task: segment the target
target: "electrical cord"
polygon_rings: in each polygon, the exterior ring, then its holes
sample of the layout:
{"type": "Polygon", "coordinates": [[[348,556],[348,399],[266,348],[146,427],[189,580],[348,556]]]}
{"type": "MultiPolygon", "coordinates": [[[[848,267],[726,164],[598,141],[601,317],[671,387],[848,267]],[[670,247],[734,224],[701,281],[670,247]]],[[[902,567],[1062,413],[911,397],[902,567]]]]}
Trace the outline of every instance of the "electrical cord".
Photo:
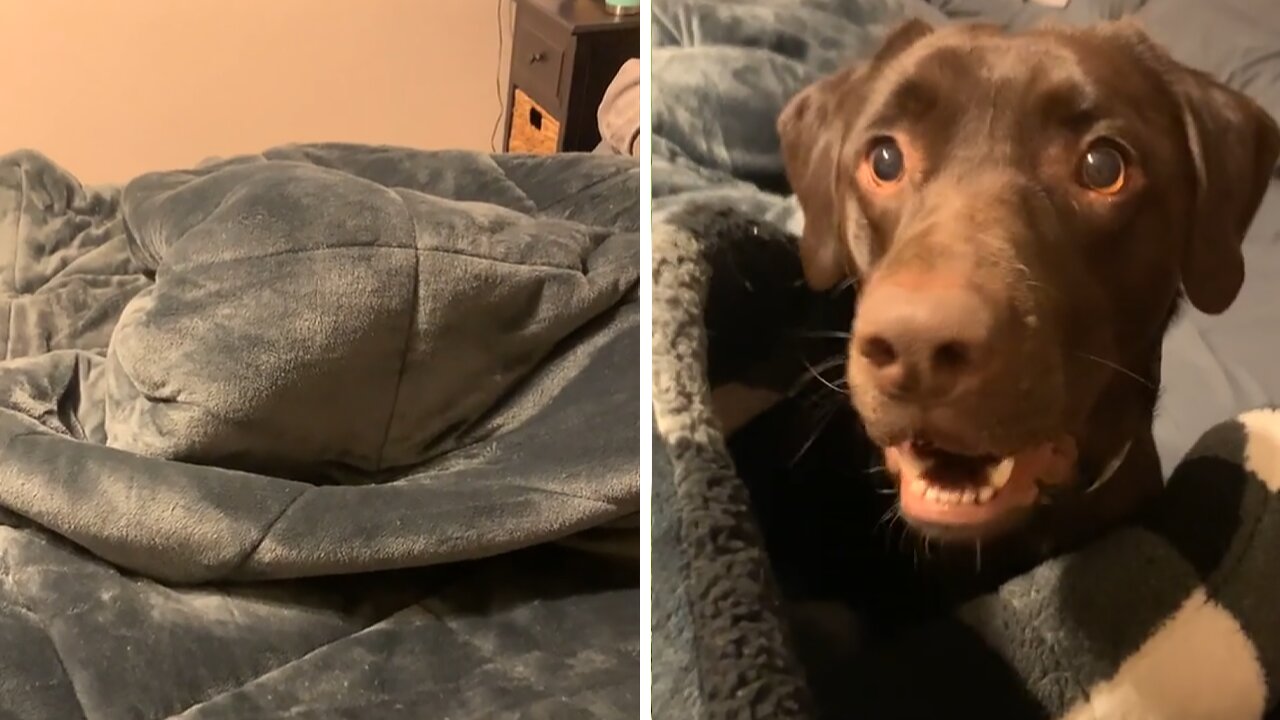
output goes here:
{"type": "Polygon", "coordinates": [[[506,30],[504,26],[503,6],[511,0],[497,0],[496,17],[498,36],[498,50],[495,77],[495,91],[499,107],[499,111],[490,134],[490,147],[492,152],[498,152],[499,143],[497,137],[505,116],[505,100],[501,81],[502,75],[502,64],[506,30]]]}

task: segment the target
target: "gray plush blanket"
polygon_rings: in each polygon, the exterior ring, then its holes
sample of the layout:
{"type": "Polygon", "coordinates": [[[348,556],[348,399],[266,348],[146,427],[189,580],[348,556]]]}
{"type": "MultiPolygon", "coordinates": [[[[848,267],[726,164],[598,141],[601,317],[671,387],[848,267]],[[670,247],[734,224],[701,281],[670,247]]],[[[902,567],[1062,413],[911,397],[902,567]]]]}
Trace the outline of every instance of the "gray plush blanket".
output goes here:
{"type": "Polygon", "coordinates": [[[653,517],[653,659],[655,717],[740,718],[927,718],[950,717],[1233,720],[1275,713],[1280,676],[1280,583],[1272,569],[1280,555],[1280,413],[1265,408],[1280,400],[1273,329],[1280,324],[1274,290],[1280,278],[1280,191],[1273,187],[1245,245],[1250,278],[1237,306],[1217,320],[1186,312],[1165,339],[1163,400],[1154,433],[1168,477],[1167,491],[1142,517],[1073,555],[1056,559],[954,608],[931,605],[932,589],[891,559],[902,534],[877,522],[887,502],[875,492],[876,451],[862,439],[847,402],[813,375],[838,376],[842,341],[831,332],[847,330],[854,298],[848,289],[822,297],[805,290],[793,240],[801,218],[784,182],[773,123],[784,104],[801,87],[844,62],[870,55],[883,33],[910,16],[937,23],[980,18],[1016,28],[1035,21],[1091,22],[1131,13],[1179,59],[1215,74],[1280,115],[1280,12],[1266,0],[1202,3],[1185,0],[1072,0],[1062,12],[1019,0],[662,0],[654,4],[654,373],[655,463],[653,517]],[[730,435],[711,413],[711,390],[733,384],[782,393],[787,400],[730,435]]]}
{"type": "Polygon", "coordinates": [[[203,718],[635,717],[638,665],[637,536],[638,170],[635,161],[590,156],[526,157],[336,145],[289,146],[187,170],[146,175],[121,188],[89,188],[36,152],[0,156],[0,247],[4,359],[0,364],[0,716],[26,719],[203,718]]]}

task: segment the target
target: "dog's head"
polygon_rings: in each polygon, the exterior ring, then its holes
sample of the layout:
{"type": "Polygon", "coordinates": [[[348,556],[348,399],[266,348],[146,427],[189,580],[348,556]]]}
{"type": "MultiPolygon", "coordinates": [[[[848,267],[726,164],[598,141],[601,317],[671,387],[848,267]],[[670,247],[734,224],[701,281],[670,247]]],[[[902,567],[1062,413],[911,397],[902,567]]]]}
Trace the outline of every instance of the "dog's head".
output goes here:
{"type": "Polygon", "coordinates": [[[1047,486],[1093,482],[1139,433],[1150,433],[1162,336],[1183,295],[1201,312],[1221,313],[1234,301],[1243,281],[1242,239],[1262,199],[1280,151],[1280,134],[1274,121],[1250,99],[1172,60],[1128,21],[1083,29],[1045,28],[1013,36],[977,24],[937,30],[913,21],[894,31],[871,61],[825,78],[795,96],[778,121],[787,174],[806,216],[800,247],[807,280],[819,290],[856,277],[860,288],[847,369],[853,402],[897,478],[903,516],[930,534],[983,538],[1002,533],[1028,516],[1047,486]]]}

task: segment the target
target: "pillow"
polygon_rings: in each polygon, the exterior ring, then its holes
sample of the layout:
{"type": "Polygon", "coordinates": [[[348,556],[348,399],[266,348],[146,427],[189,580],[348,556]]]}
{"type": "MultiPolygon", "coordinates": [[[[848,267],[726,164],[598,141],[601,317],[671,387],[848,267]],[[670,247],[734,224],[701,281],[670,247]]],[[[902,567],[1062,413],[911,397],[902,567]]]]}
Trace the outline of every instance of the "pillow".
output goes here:
{"type": "Polygon", "coordinates": [[[1233,88],[1249,95],[1275,118],[1280,118],[1280,5],[1272,0],[1216,0],[1210,3],[1199,0],[1150,0],[1134,15],[1153,39],[1165,47],[1176,60],[1204,71],[1233,88]]]}

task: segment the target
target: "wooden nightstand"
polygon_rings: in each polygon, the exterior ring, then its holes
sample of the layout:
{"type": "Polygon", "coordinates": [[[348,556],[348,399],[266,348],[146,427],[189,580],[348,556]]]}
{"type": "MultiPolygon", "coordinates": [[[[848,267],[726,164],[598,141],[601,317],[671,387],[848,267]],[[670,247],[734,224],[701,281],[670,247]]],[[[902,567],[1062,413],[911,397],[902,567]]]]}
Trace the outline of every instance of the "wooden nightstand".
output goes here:
{"type": "Polygon", "coordinates": [[[511,152],[553,153],[594,150],[600,141],[596,113],[605,91],[625,61],[639,57],[639,19],[637,15],[618,17],[606,11],[602,0],[514,0],[516,7],[507,98],[503,151],[511,152]]]}

